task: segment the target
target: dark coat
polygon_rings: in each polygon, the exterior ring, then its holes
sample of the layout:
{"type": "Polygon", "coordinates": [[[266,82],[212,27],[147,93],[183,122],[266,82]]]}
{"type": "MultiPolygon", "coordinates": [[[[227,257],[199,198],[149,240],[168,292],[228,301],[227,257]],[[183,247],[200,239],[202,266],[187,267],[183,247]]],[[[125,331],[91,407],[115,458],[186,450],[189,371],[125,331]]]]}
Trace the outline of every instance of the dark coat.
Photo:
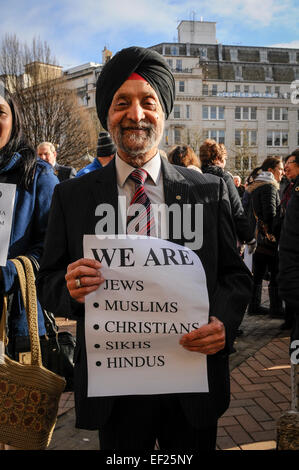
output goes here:
{"type": "MultiPolygon", "coordinates": [[[[256,238],[258,245],[263,244],[263,231],[259,222],[257,225],[256,216],[266,227],[268,233],[274,235],[277,240],[278,240],[280,233],[280,207],[279,186],[276,181],[256,180],[247,188],[246,193],[247,197],[247,205],[246,210],[249,222],[252,227],[257,228],[258,233],[256,238]]],[[[277,245],[273,244],[273,249],[277,249],[277,245]]]]}
{"type": "Polygon", "coordinates": [[[75,177],[77,173],[75,169],[73,167],[60,165],[56,163],[54,167],[54,172],[57,176],[60,182],[75,177]]]}
{"type": "MultiPolygon", "coordinates": [[[[209,393],[179,395],[181,404],[189,421],[195,426],[211,425],[228,408],[230,399],[228,355],[231,351],[237,330],[242,320],[251,293],[251,275],[237,252],[235,234],[230,212],[230,206],[224,181],[211,175],[204,175],[199,172],[169,164],[165,159],[161,159],[163,175],[165,204],[191,204],[193,208],[195,203],[203,203],[203,245],[197,252],[205,269],[210,303],[210,315],[216,316],[224,323],[226,330],[226,348],[218,353],[207,357],[208,371],[209,393]]],[[[111,412],[115,397],[95,398],[87,398],[87,371],[84,326],[84,306],[71,299],[66,286],[65,277],[67,265],[83,257],[83,234],[94,234],[96,224],[100,218],[95,216],[95,209],[99,204],[110,203],[115,207],[117,220],[117,186],[115,164],[113,159],[106,167],[58,185],[54,195],[45,246],[45,251],[37,281],[38,292],[40,300],[45,307],[57,315],[66,315],[77,320],[77,347],[75,355],[75,402],[77,419],[76,424],[78,428],[97,429],[106,422],[111,412]]],[[[173,240],[170,230],[169,240],[184,246],[185,239],[173,240]]]]}
{"type": "Polygon", "coordinates": [[[208,173],[223,178],[227,186],[229,198],[231,206],[232,215],[235,226],[236,232],[238,238],[241,243],[246,243],[251,241],[254,237],[254,231],[250,226],[246,217],[238,191],[230,174],[217,165],[209,165],[207,166],[203,166],[201,169],[203,173],[208,173]]]}
{"type": "Polygon", "coordinates": [[[299,176],[294,183],[292,194],[286,210],[280,238],[279,251],[279,270],[278,279],[279,293],[282,299],[286,301],[291,306],[296,318],[296,324],[292,331],[291,338],[299,340],[299,176]]]}
{"type": "MultiPolygon", "coordinates": [[[[59,182],[57,178],[53,173],[53,168],[47,163],[37,158],[36,168],[32,184],[29,190],[26,190],[19,185],[20,175],[21,170],[20,163],[22,156],[16,152],[12,157],[7,166],[0,171],[0,182],[14,184],[16,184],[16,192],[8,255],[8,260],[5,267],[1,267],[3,279],[0,283],[0,301],[4,294],[13,294],[10,310],[9,323],[9,336],[23,336],[28,335],[27,320],[21,296],[16,268],[10,260],[11,259],[21,255],[30,255],[39,260],[42,253],[51,201],[54,188],[59,182]]],[[[40,305],[38,303],[38,317],[39,331],[40,335],[45,335],[44,318],[40,305]]]]}

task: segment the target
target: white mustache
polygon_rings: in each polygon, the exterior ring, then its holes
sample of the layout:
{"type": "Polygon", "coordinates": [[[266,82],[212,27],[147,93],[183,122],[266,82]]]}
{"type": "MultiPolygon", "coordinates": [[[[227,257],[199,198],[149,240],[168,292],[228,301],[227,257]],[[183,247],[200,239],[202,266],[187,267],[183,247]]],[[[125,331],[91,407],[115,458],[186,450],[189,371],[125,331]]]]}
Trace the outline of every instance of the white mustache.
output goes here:
{"type": "Polygon", "coordinates": [[[152,129],[152,126],[122,126],[121,129],[122,131],[127,130],[148,130],[152,129]]]}

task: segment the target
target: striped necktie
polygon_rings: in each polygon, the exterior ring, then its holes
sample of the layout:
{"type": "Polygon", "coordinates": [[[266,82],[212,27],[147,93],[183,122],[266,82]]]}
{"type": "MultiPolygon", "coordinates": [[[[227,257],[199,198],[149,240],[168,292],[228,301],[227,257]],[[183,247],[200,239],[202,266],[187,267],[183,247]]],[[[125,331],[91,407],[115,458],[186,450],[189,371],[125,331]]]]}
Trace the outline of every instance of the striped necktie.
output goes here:
{"type": "Polygon", "coordinates": [[[146,193],[144,188],[144,184],[149,174],[144,170],[139,168],[134,170],[129,176],[135,183],[135,193],[132,199],[129,207],[127,213],[127,234],[134,234],[145,235],[150,236],[154,228],[154,223],[153,212],[150,201],[146,193]]]}

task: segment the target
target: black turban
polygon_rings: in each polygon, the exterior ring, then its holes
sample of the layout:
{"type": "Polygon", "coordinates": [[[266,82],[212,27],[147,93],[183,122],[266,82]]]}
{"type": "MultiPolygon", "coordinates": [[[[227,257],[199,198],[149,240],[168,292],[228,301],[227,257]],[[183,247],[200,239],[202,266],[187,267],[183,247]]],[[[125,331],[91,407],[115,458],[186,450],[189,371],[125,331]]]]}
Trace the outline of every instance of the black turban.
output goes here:
{"type": "Polygon", "coordinates": [[[110,60],[105,64],[97,81],[96,92],[96,106],[99,119],[104,129],[108,130],[107,121],[108,113],[114,94],[133,72],[138,74],[148,82],[156,92],[163,110],[167,119],[173,107],[173,103],[175,94],[175,82],[171,71],[168,65],[162,56],[154,50],[133,46],[120,51],[110,60]]]}

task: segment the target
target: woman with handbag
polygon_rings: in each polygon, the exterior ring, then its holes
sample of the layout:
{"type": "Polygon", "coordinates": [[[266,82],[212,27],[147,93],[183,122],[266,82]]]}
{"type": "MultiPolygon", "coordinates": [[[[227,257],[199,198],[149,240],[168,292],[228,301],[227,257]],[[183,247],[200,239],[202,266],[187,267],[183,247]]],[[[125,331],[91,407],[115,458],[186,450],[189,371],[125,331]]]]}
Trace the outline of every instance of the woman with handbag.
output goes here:
{"type": "MultiPolygon", "coordinates": [[[[29,256],[39,260],[42,254],[44,239],[52,196],[55,185],[59,182],[50,165],[37,158],[35,152],[23,136],[21,118],[16,105],[11,95],[0,80],[0,183],[16,185],[13,213],[7,260],[6,266],[0,267],[0,319],[2,314],[3,295],[8,295],[8,343],[7,352],[13,359],[17,360],[15,349],[16,341],[18,337],[28,336],[28,330],[25,309],[22,301],[16,269],[10,259],[23,255],[29,256]]],[[[40,305],[38,305],[38,324],[40,336],[45,334],[44,317],[40,305]]]]}
{"type": "Polygon", "coordinates": [[[278,248],[279,226],[276,222],[279,217],[280,204],[279,191],[279,184],[284,173],[283,163],[280,157],[274,156],[266,158],[260,168],[261,171],[252,183],[246,188],[248,207],[248,215],[251,225],[256,227],[257,248],[253,256],[253,277],[254,283],[251,301],[248,308],[248,315],[266,314],[270,313],[271,317],[281,318],[282,314],[282,305],[278,295],[278,291],[276,278],[278,271],[278,248]],[[261,306],[262,283],[267,269],[270,275],[269,287],[270,311],[261,306]]]}

